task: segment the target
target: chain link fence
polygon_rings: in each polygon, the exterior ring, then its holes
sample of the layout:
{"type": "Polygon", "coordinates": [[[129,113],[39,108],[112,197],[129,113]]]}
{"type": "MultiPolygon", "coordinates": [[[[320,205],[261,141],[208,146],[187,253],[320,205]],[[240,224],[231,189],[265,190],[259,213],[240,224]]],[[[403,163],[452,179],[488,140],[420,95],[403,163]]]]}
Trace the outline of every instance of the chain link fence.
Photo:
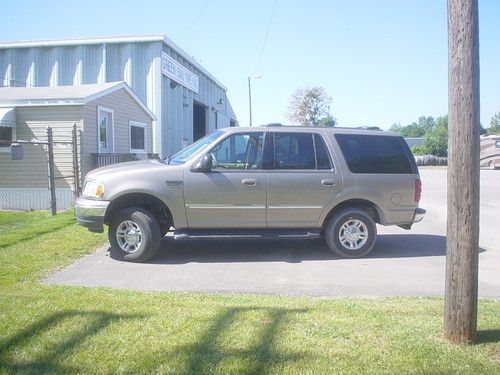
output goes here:
{"type": "Polygon", "coordinates": [[[49,126],[46,130],[45,135],[39,135],[37,139],[9,141],[0,141],[0,210],[22,210],[26,211],[41,210],[51,210],[53,215],[58,210],[64,210],[71,207],[75,198],[79,194],[81,185],[79,156],[80,134],[75,124],[70,131],[59,129],[55,131],[49,126]]]}

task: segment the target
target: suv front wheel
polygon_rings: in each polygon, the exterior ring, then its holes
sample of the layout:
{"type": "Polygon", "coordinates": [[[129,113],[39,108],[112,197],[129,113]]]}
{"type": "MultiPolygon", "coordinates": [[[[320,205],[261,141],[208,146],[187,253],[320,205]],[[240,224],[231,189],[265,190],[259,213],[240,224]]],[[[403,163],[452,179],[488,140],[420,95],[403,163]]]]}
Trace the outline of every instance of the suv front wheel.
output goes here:
{"type": "Polygon", "coordinates": [[[343,209],[336,213],[329,219],[325,232],[325,237],[328,247],[335,255],[345,258],[358,258],[367,255],[373,249],[377,233],[374,220],[364,210],[353,208],[343,209]]]}
{"type": "Polygon", "coordinates": [[[161,237],[161,232],[158,223],[154,217],[149,211],[136,207],[122,209],[116,213],[110,223],[108,234],[109,241],[112,247],[121,254],[124,260],[135,262],[143,262],[155,256],[160,245],[161,237]]]}

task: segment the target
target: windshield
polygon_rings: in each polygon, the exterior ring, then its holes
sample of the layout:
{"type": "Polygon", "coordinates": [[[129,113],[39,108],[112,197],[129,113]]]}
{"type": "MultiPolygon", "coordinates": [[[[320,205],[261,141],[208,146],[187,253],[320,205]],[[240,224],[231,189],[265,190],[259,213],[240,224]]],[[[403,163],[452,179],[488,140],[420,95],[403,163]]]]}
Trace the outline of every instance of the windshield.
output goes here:
{"type": "Polygon", "coordinates": [[[192,156],[205,147],[221,136],[225,132],[219,131],[215,131],[215,132],[200,139],[191,145],[183,149],[171,157],[170,164],[182,164],[189,160],[192,156]]]}

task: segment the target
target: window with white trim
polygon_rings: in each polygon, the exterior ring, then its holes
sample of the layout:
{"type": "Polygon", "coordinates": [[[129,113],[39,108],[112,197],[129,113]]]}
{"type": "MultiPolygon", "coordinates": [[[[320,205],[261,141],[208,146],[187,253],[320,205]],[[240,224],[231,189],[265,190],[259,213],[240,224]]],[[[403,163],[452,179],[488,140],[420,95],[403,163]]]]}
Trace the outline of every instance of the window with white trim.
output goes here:
{"type": "Polygon", "coordinates": [[[16,125],[15,108],[0,108],[0,141],[8,141],[6,142],[0,142],[0,150],[10,150],[11,143],[10,142],[16,139],[16,125]]]}
{"type": "Polygon", "coordinates": [[[130,152],[133,153],[146,153],[147,145],[146,140],[147,128],[146,124],[134,121],[130,121],[130,152]]]}
{"type": "Polygon", "coordinates": [[[112,153],[114,150],[114,114],[113,110],[106,108],[102,107],[98,107],[98,147],[99,153],[112,153]]]}

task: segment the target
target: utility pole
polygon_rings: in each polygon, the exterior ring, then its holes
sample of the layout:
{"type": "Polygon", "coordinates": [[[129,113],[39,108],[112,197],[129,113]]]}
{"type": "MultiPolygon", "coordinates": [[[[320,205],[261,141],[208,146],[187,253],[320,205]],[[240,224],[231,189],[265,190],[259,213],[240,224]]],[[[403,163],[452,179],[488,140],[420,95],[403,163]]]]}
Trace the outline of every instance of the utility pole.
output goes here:
{"type": "Polygon", "coordinates": [[[479,160],[479,127],[480,123],[479,112],[480,105],[479,78],[478,0],[448,0],[448,86],[449,106],[448,111],[449,121],[447,191],[447,228],[444,336],[453,343],[475,342],[477,327],[478,269],[479,223],[479,185],[480,181],[479,160]]]}
{"type": "Polygon", "coordinates": [[[252,105],[251,86],[251,79],[259,79],[263,77],[259,75],[254,75],[252,76],[248,76],[248,88],[249,106],[249,126],[252,126],[252,105]]]}
{"type": "Polygon", "coordinates": [[[248,87],[249,105],[249,126],[252,126],[252,108],[251,91],[251,79],[252,78],[248,77],[248,87]]]}

